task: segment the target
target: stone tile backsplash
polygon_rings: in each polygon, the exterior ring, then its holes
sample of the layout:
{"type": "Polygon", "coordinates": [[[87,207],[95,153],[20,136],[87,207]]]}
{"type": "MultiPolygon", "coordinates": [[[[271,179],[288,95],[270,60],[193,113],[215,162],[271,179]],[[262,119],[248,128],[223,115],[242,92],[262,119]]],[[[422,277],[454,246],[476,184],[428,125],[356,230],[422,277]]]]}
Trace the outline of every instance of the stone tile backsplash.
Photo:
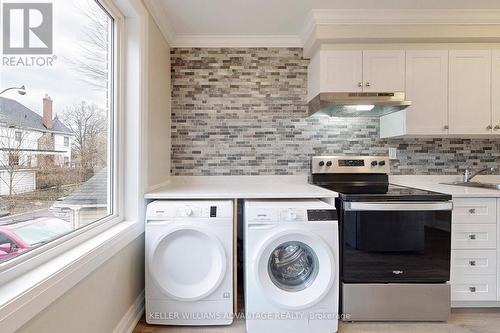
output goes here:
{"type": "Polygon", "coordinates": [[[245,175],[308,174],[310,170],[310,157],[314,155],[357,154],[386,155],[389,147],[397,148],[398,158],[391,163],[392,174],[458,174],[466,167],[493,166],[500,162],[500,140],[476,139],[379,139],[379,120],[364,118],[307,118],[307,60],[302,58],[302,48],[173,48],[171,52],[172,74],[172,175],[245,175]]]}

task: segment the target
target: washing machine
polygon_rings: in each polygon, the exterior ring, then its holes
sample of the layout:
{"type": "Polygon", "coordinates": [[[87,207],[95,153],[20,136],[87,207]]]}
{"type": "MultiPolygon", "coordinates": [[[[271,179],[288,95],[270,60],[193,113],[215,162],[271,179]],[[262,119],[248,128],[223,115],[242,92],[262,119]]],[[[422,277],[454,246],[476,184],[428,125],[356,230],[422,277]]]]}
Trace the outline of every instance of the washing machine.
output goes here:
{"type": "Polygon", "coordinates": [[[150,324],[175,325],[227,325],[233,322],[233,201],[207,201],[203,200],[189,201],[165,201],[159,200],[148,204],[145,231],[145,266],[146,322],[150,324]]]}
{"type": "Polygon", "coordinates": [[[249,200],[244,203],[245,294],[246,325],[248,333],[272,332],[277,333],[329,333],[336,332],[338,328],[339,282],[339,251],[337,215],[335,207],[320,200],[309,199],[305,200],[249,200]]]}

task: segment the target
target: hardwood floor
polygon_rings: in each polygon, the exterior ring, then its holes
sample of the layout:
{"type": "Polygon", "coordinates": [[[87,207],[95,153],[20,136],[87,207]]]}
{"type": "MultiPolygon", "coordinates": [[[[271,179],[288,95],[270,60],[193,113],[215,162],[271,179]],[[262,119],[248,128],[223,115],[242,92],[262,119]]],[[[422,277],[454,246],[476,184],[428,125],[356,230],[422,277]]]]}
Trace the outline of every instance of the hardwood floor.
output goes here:
{"type": "MultiPolygon", "coordinates": [[[[500,308],[494,309],[459,309],[453,310],[449,322],[445,323],[341,323],[339,333],[500,333],[500,308]]],[[[239,321],[230,326],[220,327],[175,327],[147,325],[143,317],[132,333],[245,333],[245,327],[244,321],[239,321]]]]}

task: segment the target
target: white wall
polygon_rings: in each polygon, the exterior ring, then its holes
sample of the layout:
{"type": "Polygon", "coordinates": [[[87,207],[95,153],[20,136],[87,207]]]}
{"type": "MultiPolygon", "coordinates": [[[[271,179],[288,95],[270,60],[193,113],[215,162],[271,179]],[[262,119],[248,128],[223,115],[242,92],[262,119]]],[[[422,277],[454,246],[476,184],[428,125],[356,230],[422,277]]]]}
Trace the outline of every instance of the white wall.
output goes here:
{"type": "Polygon", "coordinates": [[[56,301],[18,330],[16,333],[111,333],[144,288],[144,258],[143,254],[144,242],[144,237],[140,236],[125,248],[56,301]]]}
{"type": "Polygon", "coordinates": [[[170,48],[153,19],[149,19],[149,40],[148,73],[149,77],[148,88],[148,126],[147,130],[148,150],[148,166],[147,187],[149,188],[164,182],[168,179],[170,172],[170,154],[171,138],[170,119],[171,109],[170,105],[171,101],[170,74],[170,48]]]}

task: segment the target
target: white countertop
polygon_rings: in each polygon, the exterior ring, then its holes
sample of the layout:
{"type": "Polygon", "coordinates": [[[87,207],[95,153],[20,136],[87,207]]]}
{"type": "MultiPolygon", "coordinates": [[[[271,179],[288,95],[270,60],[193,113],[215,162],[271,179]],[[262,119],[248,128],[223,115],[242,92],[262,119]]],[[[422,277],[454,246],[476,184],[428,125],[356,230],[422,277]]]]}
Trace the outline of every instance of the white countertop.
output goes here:
{"type": "Polygon", "coordinates": [[[336,197],[338,193],[307,183],[307,176],[194,176],[190,177],[186,176],[173,176],[167,183],[145,194],[146,199],[214,199],[237,198],[241,199],[260,198],[264,199],[271,198],[277,199],[294,198],[327,198],[336,197]]]}
{"type": "MultiPolygon", "coordinates": [[[[403,176],[396,175],[394,176],[390,176],[390,182],[393,184],[416,188],[426,190],[448,194],[454,197],[496,197],[500,198],[500,190],[450,185],[445,185],[440,183],[447,182],[460,181],[462,177],[458,176],[421,175],[409,176],[401,175],[403,176]]],[[[494,176],[482,175],[474,178],[474,181],[488,182],[495,183],[500,183],[500,176],[494,176]]]]}
{"type": "MultiPolygon", "coordinates": [[[[242,199],[259,198],[265,199],[272,198],[276,199],[295,198],[329,198],[339,196],[336,192],[313,185],[307,183],[307,176],[172,176],[168,182],[144,194],[146,199],[213,199],[238,198],[242,199]]],[[[440,184],[446,182],[459,181],[461,177],[452,175],[395,175],[390,177],[390,183],[448,194],[454,197],[500,197],[500,190],[448,185],[440,184]]],[[[500,183],[500,176],[486,176],[478,176],[473,180],[485,182],[500,183]]]]}

